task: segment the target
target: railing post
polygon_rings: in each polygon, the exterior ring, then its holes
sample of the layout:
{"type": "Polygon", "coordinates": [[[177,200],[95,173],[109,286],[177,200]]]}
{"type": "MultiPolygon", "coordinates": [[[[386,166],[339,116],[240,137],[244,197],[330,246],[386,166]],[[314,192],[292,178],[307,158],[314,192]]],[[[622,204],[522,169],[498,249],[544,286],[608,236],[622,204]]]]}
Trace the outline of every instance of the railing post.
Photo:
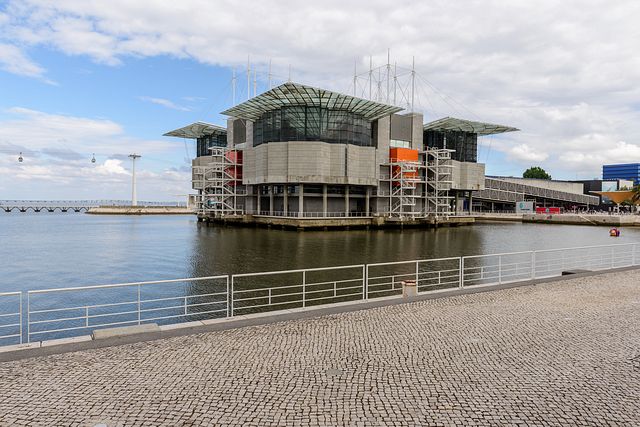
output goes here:
{"type": "Polygon", "coordinates": [[[333,289],[334,292],[333,293],[334,299],[337,295],[337,282],[335,281],[332,283],[334,284],[333,289]]]}
{"type": "Polygon", "coordinates": [[[185,296],[184,299],[184,314],[186,317],[187,313],[187,296],[185,296]]]}
{"type": "Polygon", "coordinates": [[[268,288],[268,304],[271,305],[272,303],[272,289],[270,288],[268,288]]]}
{"type": "Polygon", "coordinates": [[[85,308],[85,327],[89,328],[89,308],[87,305],[85,308]]]}
{"type": "Polygon", "coordinates": [[[418,292],[419,286],[419,262],[417,259],[415,263],[416,264],[415,275],[416,288],[416,292],[418,292]]]}
{"type": "Polygon", "coordinates": [[[226,290],[227,294],[226,298],[227,312],[227,318],[231,317],[230,308],[230,300],[229,302],[230,296],[230,284],[229,275],[227,275],[226,278],[226,290]]]}
{"type": "Polygon", "coordinates": [[[365,300],[367,299],[367,272],[369,269],[366,264],[362,264],[362,299],[365,300]]]}
{"type": "Polygon", "coordinates": [[[23,295],[24,291],[20,291],[19,302],[19,320],[20,325],[19,327],[20,339],[19,341],[21,345],[23,342],[23,295]]]}
{"type": "Polygon", "coordinates": [[[230,300],[230,313],[229,317],[233,317],[234,315],[234,277],[232,274],[231,279],[231,292],[229,296],[230,300]]]}
{"type": "Polygon", "coordinates": [[[459,281],[459,287],[462,288],[464,287],[464,257],[460,257],[459,266],[459,276],[460,274],[459,281]]]}
{"type": "Polygon", "coordinates": [[[30,294],[27,290],[27,343],[30,343],[30,294]]]}
{"type": "Polygon", "coordinates": [[[138,321],[138,325],[142,324],[141,323],[141,291],[139,283],[137,286],[137,308],[138,314],[137,312],[138,321]]]}
{"type": "Polygon", "coordinates": [[[613,245],[611,248],[611,267],[609,268],[613,269],[614,267],[614,252],[615,248],[613,245]]]}
{"type": "Polygon", "coordinates": [[[535,279],[536,267],[536,251],[532,251],[531,254],[531,279],[535,279]]]}
{"type": "Polygon", "coordinates": [[[302,273],[303,285],[302,300],[303,298],[303,308],[306,307],[306,271],[305,269],[302,273]]]}

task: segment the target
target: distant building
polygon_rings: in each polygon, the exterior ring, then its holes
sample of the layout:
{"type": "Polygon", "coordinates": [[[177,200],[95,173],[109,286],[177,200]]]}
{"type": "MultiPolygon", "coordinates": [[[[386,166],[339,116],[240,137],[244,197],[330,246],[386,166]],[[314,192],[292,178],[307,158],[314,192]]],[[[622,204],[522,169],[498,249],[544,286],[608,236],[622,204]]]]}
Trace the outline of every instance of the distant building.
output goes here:
{"type": "Polygon", "coordinates": [[[621,164],[603,165],[602,179],[606,181],[616,180],[623,179],[632,180],[635,186],[640,183],[640,163],[629,163],[627,164],[621,164]]]}

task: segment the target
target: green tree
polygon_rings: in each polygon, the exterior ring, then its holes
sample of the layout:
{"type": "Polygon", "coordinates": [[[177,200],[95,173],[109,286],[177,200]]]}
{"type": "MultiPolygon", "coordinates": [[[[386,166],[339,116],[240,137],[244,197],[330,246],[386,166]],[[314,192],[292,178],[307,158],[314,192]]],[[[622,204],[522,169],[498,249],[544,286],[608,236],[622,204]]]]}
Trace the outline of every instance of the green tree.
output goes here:
{"type": "Polygon", "coordinates": [[[529,168],[523,173],[523,178],[544,179],[549,180],[553,179],[552,178],[545,170],[538,166],[533,166],[529,168]]]}

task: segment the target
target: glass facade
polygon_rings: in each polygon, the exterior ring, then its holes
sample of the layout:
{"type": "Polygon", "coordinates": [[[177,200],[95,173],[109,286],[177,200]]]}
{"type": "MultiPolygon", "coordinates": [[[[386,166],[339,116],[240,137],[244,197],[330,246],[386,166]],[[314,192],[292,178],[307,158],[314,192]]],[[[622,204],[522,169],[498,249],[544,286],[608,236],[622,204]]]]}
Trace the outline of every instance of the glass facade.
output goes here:
{"type": "Polygon", "coordinates": [[[265,143],[279,141],[321,141],[332,143],[351,144],[361,146],[372,146],[371,123],[362,116],[343,110],[336,110],[318,107],[296,106],[290,106],[266,112],[253,125],[253,145],[257,146],[265,143]]]}
{"type": "Polygon", "coordinates": [[[424,132],[424,142],[427,147],[432,148],[443,148],[455,150],[452,154],[452,159],[463,162],[477,162],[477,134],[468,132],[458,131],[440,131],[428,130],[424,132]]]}
{"type": "Polygon", "coordinates": [[[197,157],[200,157],[210,155],[210,149],[216,147],[227,147],[227,134],[213,134],[211,135],[205,135],[201,137],[197,138],[197,157]]]}

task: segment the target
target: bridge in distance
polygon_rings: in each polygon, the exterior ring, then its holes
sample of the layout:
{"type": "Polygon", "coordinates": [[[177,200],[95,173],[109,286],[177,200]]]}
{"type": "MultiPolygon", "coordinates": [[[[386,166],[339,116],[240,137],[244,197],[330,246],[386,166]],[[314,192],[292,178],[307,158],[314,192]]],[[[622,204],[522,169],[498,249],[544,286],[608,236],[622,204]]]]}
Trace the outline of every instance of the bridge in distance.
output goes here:
{"type": "MultiPolygon", "coordinates": [[[[108,206],[131,206],[131,200],[0,200],[0,210],[7,213],[15,211],[25,213],[30,211],[35,212],[74,212],[78,213],[88,211],[91,207],[108,206]]],[[[186,206],[186,203],[176,202],[162,202],[140,201],[137,206],[186,206]]]]}

